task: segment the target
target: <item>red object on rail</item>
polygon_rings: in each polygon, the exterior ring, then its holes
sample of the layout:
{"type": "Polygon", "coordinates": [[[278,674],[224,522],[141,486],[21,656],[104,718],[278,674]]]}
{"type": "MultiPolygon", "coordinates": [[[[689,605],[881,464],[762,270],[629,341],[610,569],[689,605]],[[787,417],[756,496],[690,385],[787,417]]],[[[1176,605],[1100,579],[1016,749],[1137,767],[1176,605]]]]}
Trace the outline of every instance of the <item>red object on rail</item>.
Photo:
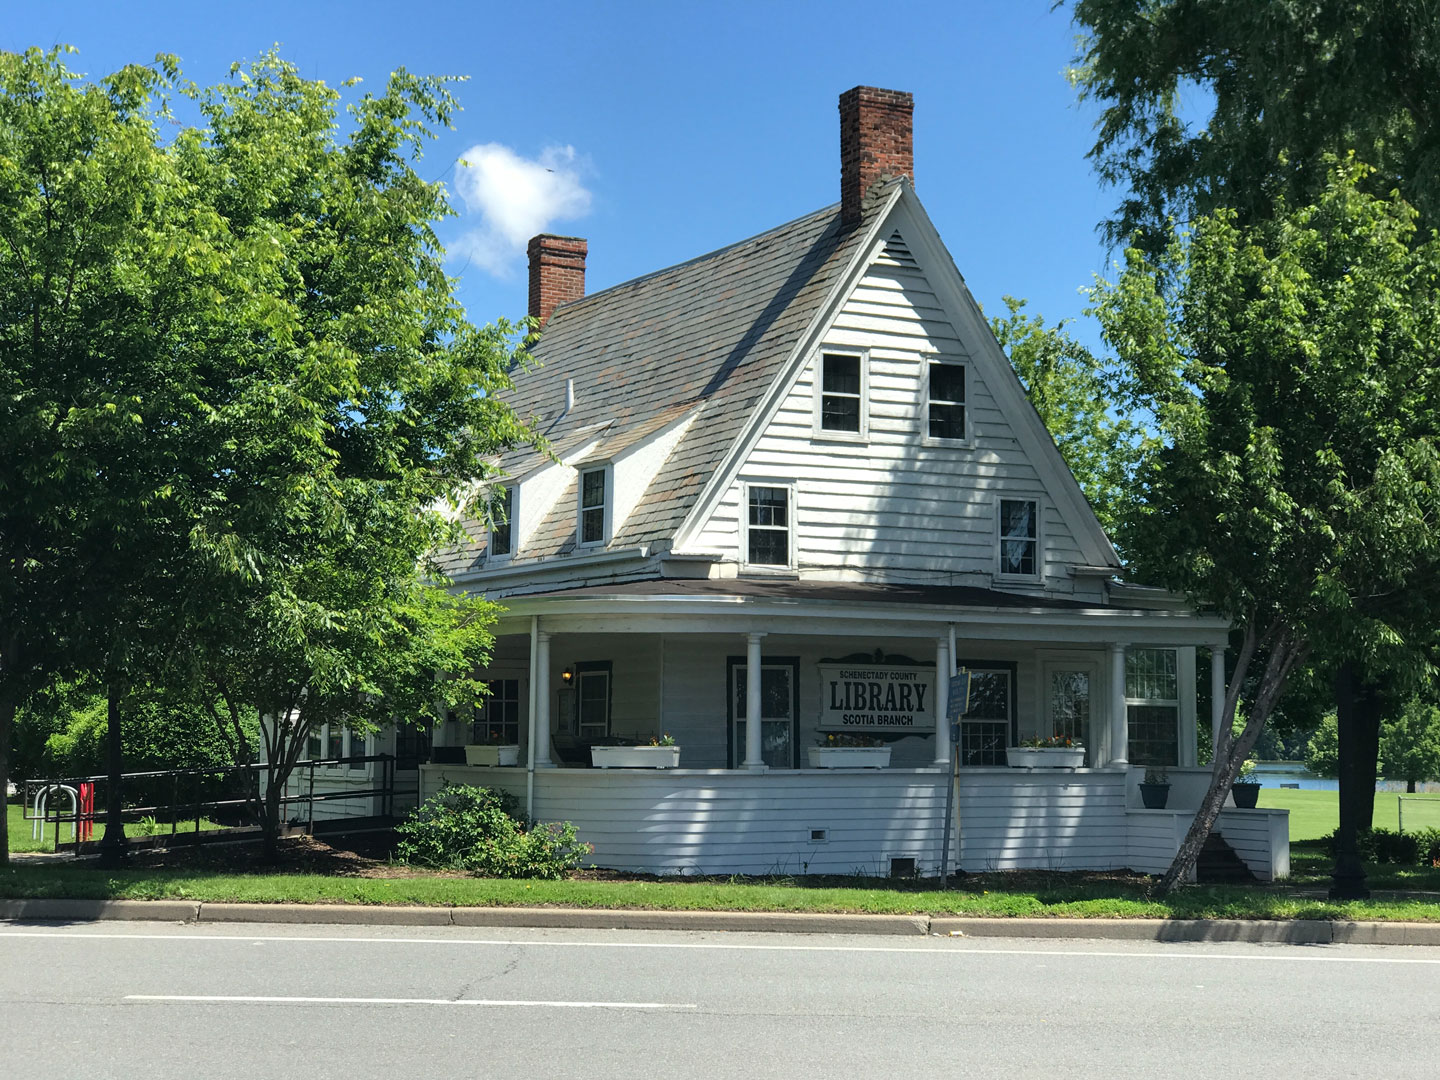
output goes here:
{"type": "Polygon", "coordinates": [[[77,826],[77,839],[81,841],[91,840],[93,836],[94,810],[94,782],[81,782],[79,786],[79,810],[77,826]]]}

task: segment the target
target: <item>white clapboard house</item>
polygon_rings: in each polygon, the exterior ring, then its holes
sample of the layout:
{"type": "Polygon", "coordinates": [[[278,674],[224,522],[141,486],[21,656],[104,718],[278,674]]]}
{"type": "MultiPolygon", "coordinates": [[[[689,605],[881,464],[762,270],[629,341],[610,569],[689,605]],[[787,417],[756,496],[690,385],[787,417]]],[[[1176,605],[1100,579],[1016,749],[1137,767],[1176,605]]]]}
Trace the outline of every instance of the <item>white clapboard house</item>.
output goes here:
{"type": "MultiPolygon", "coordinates": [[[[841,201],[706,256],[585,296],[585,240],[539,235],[530,244],[530,310],[544,322],[535,369],[517,375],[513,407],[538,420],[553,457],[526,451],[503,458],[505,521],[490,530],[470,522],[471,544],[445,557],[453,585],[503,602],[485,709],[440,725],[419,776],[422,797],[451,781],[507,788],[541,821],[573,820],[600,866],[663,873],[875,873],[939,867],[952,752],[958,755],[959,863],[963,868],[1166,868],[1209,776],[1197,763],[1196,668],[1221,670],[1228,625],[1163,591],[1122,582],[1118,560],[914,191],[911,95],[861,86],[840,96],[841,201]],[[1084,743],[1080,767],[1012,767],[1007,750],[1029,737],[1055,734],[1084,743]],[[955,748],[936,732],[954,666],[974,672],[970,707],[955,748]],[[627,748],[669,735],[679,747],[675,768],[624,767],[627,748]],[[1146,764],[1171,766],[1168,809],[1144,810],[1136,787],[1146,764]],[[518,744],[516,766],[465,765],[463,745],[518,744]],[[812,748],[860,740],[880,742],[882,754],[814,754],[812,748]]],[[[1288,872],[1287,819],[1282,811],[1225,810],[1219,832],[1261,878],[1288,872]]],[[[415,735],[399,735],[401,757],[414,755],[415,735]]],[[[641,752],[650,765],[674,752],[641,752]]],[[[370,750],[397,748],[387,733],[370,750]]]]}

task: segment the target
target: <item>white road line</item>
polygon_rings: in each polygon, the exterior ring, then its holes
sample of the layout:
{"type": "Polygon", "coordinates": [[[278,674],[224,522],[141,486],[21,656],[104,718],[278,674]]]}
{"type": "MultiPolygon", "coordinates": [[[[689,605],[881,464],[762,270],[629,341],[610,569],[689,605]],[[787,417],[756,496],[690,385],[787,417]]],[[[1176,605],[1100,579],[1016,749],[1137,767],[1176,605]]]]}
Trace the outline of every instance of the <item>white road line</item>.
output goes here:
{"type": "Polygon", "coordinates": [[[394,1005],[569,1008],[580,1009],[682,1010],[698,1008],[696,1004],[635,1002],[567,1001],[488,999],[401,998],[279,996],[220,995],[126,995],[123,1000],[174,1003],[302,1004],[325,1005],[394,1005]]]}
{"type": "MultiPolygon", "coordinates": [[[[1276,962],[1417,965],[1440,965],[1440,957],[1340,956],[1315,951],[1339,946],[1286,947],[1279,943],[1266,943],[1273,951],[1251,954],[1170,951],[1166,952],[1066,949],[969,948],[933,940],[925,945],[897,946],[800,945],[721,942],[629,942],[383,937],[175,934],[129,934],[50,931],[0,931],[0,938],[55,938],[63,940],[147,940],[253,944],[259,942],[306,944],[350,944],[615,949],[656,949],[733,951],[843,953],[897,953],[942,956],[985,956],[989,955],[1200,960],[1226,960],[1248,962],[1276,962]]],[[[1137,947],[1154,943],[1136,941],[1137,947]]]]}

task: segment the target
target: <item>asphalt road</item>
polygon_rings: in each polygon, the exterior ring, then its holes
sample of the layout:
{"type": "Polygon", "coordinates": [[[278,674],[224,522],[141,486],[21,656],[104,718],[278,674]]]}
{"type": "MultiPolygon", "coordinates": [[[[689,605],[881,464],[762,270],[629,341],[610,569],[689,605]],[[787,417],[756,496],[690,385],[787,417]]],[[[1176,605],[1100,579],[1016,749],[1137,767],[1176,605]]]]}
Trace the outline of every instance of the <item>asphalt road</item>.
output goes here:
{"type": "Polygon", "coordinates": [[[1196,945],[574,931],[254,926],[106,925],[69,926],[0,924],[0,1076],[147,1079],[516,1077],[530,1078],[821,1077],[1424,1077],[1440,1076],[1440,948],[1196,945]]]}

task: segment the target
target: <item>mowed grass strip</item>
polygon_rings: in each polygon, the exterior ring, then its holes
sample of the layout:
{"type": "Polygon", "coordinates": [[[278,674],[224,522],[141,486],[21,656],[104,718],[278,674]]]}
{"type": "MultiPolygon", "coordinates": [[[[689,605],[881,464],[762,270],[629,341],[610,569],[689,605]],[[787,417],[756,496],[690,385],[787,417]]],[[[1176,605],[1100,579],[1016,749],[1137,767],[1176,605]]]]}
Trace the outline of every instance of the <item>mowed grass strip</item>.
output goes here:
{"type": "Polygon", "coordinates": [[[525,881],[447,877],[352,878],[291,874],[235,874],[170,871],[100,871],[80,868],[14,867],[0,871],[0,898],[182,899],[205,902],[328,903],[444,906],[546,906],[608,909],[866,913],[1075,918],[1193,918],[1411,920],[1440,921],[1440,903],[1399,899],[1340,904],[1285,888],[1189,887],[1164,900],[1145,897],[1142,886],[1072,884],[1057,874],[1053,888],[938,891],[884,886],[814,887],[803,882],[751,883],[661,881],[525,881]]]}
{"type": "MultiPolygon", "coordinates": [[[[1338,827],[1338,792],[1274,788],[1266,786],[1261,789],[1257,806],[1290,810],[1290,840],[1294,842],[1316,839],[1329,835],[1338,827]]],[[[1403,797],[1404,828],[1407,833],[1433,827],[1440,828],[1440,794],[1405,795],[1393,792],[1376,792],[1374,808],[1374,825],[1396,831],[1399,821],[1399,799],[1403,797]]]]}
{"type": "MultiPolygon", "coordinates": [[[[24,809],[18,804],[7,804],[7,814],[9,851],[17,853],[52,852],[56,850],[55,842],[57,833],[56,823],[51,821],[44,822],[44,840],[32,838],[35,822],[24,818],[24,809]]],[[[69,844],[72,834],[72,823],[68,820],[59,822],[59,836],[65,844],[69,844]]],[[[195,820],[191,819],[177,821],[176,831],[182,833],[195,832],[195,820]]],[[[143,835],[135,821],[126,821],[126,834],[134,839],[143,835]]],[[[98,819],[93,825],[93,841],[99,841],[105,834],[105,824],[98,819]]],[[[219,825],[207,819],[201,818],[201,831],[219,829],[219,825]]],[[[170,824],[166,822],[159,826],[160,833],[167,836],[170,832],[170,824]]],[[[63,807],[68,811],[68,800],[62,800],[63,807]]]]}

